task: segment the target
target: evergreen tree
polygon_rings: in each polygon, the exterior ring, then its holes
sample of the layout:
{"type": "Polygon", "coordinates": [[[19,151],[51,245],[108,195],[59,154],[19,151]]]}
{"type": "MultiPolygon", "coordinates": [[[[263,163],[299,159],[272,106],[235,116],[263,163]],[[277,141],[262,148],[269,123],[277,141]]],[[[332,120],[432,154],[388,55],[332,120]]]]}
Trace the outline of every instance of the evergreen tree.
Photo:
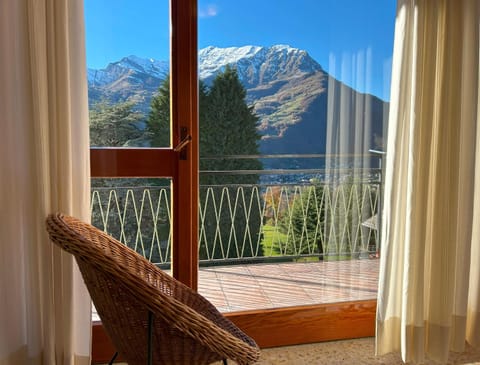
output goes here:
{"type": "MultiPolygon", "coordinates": [[[[168,74],[160,86],[157,95],[151,99],[151,107],[146,124],[146,136],[151,147],[166,147],[170,146],[170,78],[168,74]]],[[[205,120],[205,113],[207,102],[207,89],[205,84],[201,81],[199,83],[199,120],[205,120]]]]}
{"type": "MultiPolygon", "coordinates": [[[[230,174],[206,174],[200,175],[200,202],[204,210],[204,231],[200,238],[200,258],[228,258],[262,256],[263,252],[259,236],[262,224],[260,195],[254,185],[259,183],[259,176],[255,173],[246,175],[230,174]],[[217,207],[216,212],[212,207],[217,207]]],[[[253,108],[246,103],[246,91],[239,79],[235,68],[226,65],[225,70],[216,76],[208,93],[204,117],[200,122],[200,171],[218,171],[261,170],[263,164],[256,158],[232,158],[240,155],[246,157],[259,154],[258,142],[260,138],[257,129],[258,118],[254,113],[253,108]]]]}
{"type": "Polygon", "coordinates": [[[152,98],[150,112],[147,121],[146,134],[151,146],[154,147],[170,147],[170,78],[168,75],[160,85],[158,94],[152,98]]]}
{"type": "MultiPolygon", "coordinates": [[[[140,213],[145,187],[139,187],[139,179],[129,178],[116,179],[98,178],[92,180],[93,202],[96,208],[92,214],[92,224],[110,234],[141,254],[155,262],[159,262],[160,254],[165,255],[164,241],[169,229],[161,220],[168,215],[163,206],[157,217],[157,235],[154,231],[153,218],[149,213],[148,209],[143,209],[140,218],[140,213]],[[143,222],[140,228],[139,221],[143,222]],[[102,216],[102,212],[107,216],[102,216]]],[[[134,104],[130,102],[112,104],[101,102],[93,106],[90,111],[90,138],[92,146],[107,146],[119,147],[133,145],[139,145],[143,143],[143,134],[142,125],[144,118],[143,114],[134,110],[134,104]]],[[[154,198],[160,194],[161,187],[155,186],[159,184],[152,179],[148,181],[142,181],[148,185],[148,189],[154,198]]]]}
{"type": "MultiPolygon", "coordinates": [[[[258,143],[260,137],[256,129],[258,118],[246,103],[246,92],[239,80],[235,69],[227,66],[224,72],[217,75],[209,90],[203,82],[199,82],[200,160],[200,171],[243,170],[259,170],[263,167],[257,158],[243,159],[221,158],[233,155],[255,155],[259,154],[258,143]]],[[[252,185],[258,183],[258,174],[240,175],[221,175],[204,173],[200,177],[200,204],[204,230],[200,232],[200,259],[216,259],[259,256],[263,255],[259,237],[261,226],[261,204],[258,192],[252,185]],[[226,196],[230,197],[229,202],[225,201],[226,196]],[[221,205],[222,193],[224,198],[221,205]],[[214,206],[218,207],[216,212],[214,206]]],[[[147,131],[151,146],[166,145],[162,136],[168,135],[169,117],[169,84],[168,80],[161,84],[158,95],[152,100],[152,109],[147,122],[147,131]]]]}
{"type": "Polygon", "coordinates": [[[90,110],[89,116],[90,122],[90,143],[92,146],[109,147],[121,147],[135,144],[135,141],[142,137],[143,133],[141,126],[144,116],[142,113],[138,112],[133,109],[134,105],[132,102],[126,102],[115,104],[110,104],[106,102],[101,102],[94,105],[90,110]]]}
{"type": "Polygon", "coordinates": [[[322,260],[324,251],[322,239],[324,235],[325,225],[325,217],[324,188],[320,181],[314,181],[312,185],[306,188],[294,199],[290,208],[290,213],[281,217],[280,224],[280,230],[287,235],[287,241],[281,249],[281,253],[287,255],[293,255],[312,254],[319,255],[319,259],[322,260]]]}
{"type": "MultiPolygon", "coordinates": [[[[200,170],[206,171],[239,170],[262,170],[262,163],[256,158],[239,159],[229,158],[220,158],[225,156],[240,155],[246,156],[259,154],[258,142],[260,138],[257,128],[258,118],[255,114],[252,106],[248,106],[246,102],[246,91],[239,79],[236,69],[227,65],[223,73],[219,73],[214,80],[208,94],[208,99],[204,119],[200,125],[200,170]],[[216,157],[211,160],[207,157],[216,157]]],[[[231,175],[227,176],[211,175],[202,176],[200,183],[206,185],[237,183],[258,183],[258,174],[249,175],[231,175]]]]}

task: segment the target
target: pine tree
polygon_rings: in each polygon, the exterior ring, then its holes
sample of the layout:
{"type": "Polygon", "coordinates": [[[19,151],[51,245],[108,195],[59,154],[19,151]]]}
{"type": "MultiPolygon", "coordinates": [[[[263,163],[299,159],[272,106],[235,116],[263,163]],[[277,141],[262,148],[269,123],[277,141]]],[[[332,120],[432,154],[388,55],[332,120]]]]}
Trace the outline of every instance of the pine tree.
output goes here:
{"type": "Polygon", "coordinates": [[[320,181],[315,180],[312,185],[303,189],[299,195],[295,197],[290,208],[290,213],[281,217],[280,222],[280,228],[281,232],[287,235],[287,241],[281,249],[282,254],[291,255],[318,255],[320,260],[323,260],[323,255],[324,251],[323,246],[325,244],[322,239],[325,228],[325,216],[324,187],[320,181]]]}
{"type": "Polygon", "coordinates": [[[152,98],[151,105],[151,109],[147,121],[146,134],[151,146],[154,147],[170,147],[170,79],[168,75],[160,86],[158,94],[152,98]]]}
{"type": "Polygon", "coordinates": [[[226,65],[224,72],[217,74],[207,95],[207,103],[204,112],[204,119],[200,121],[200,170],[206,172],[200,176],[200,203],[204,210],[204,231],[200,238],[200,258],[229,258],[263,256],[260,233],[262,224],[260,195],[255,185],[260,181],[257,173],[242,175],[228,173],[221,175],[208,173],[208,171],[262,170],[262,163],[257,159],[250,156],[259,154],[258,142],[260,138],[256,128],[258,119],[253,110],[246,102],[246,91],[239,79],[236,69],[226,65]],[[251,158],[232,158],[239,155],[251,158]],[[217,213],[212,207],[217,206],[217,213]],[[226,203],[227,196],[230,204],[226,203]]]}
{"type": "MultiPolygon", "coordinates": [[[[214,80],[208,94],[208,101],[205,113],[205,119],[200,122],[200,169],[205,171],[214,170],[218,171],[227,170],[262,170],[262,164],[257,158],[239,159],[219,159],[219,157],[237,155],[250,156],[259,154],[258,142],[260,138],[257,128],[258,118],[255,114],[252,106],[248,106],[246,102],[246,91],[239,79],[236,69],[227,65],[223,73],[219,73],[214,80]],[[216,157],[212,161],[209,157],[216,157]]],[[[207,185],[237,183],[258,183],[258,174],[250,175],[231,175],[227,176],[209,175],[201,177],[200,183],[207,185]]]]}
{"type": "Polygon", "coordinates": [[[90,143],[92,146],[109,147],[119,147],[131,145],[135,145],[135,141],[143,136],[143,132],[141,126],[144,116],[142,113],[134,110],[134,104],[131,102],[126,102],[115,104],[110,104],[106,102],[101,102],[94,105],[90,110],[89,116],[90,120],[90,143]]]}
{"type": "MultiPolygon", "coordinates": [[[[237,72],[234,68],[227,66],[224,72],[217,75],[210,89],[200,80],[199,87],[200,171],[245,170],[260,170],[263,166],[257,158],[235,159],[221,157],[236,155],[259,155],[258,142],[260,137],[256,128],[258,118],[246,103],[246,92],[239,79],[237,72]]],[[[258,192],[252,185],[258,183],[259,177],[256,172],[248,175],[214,174],[202,173],[200,177],[200,204],[203,214],[204,229],[200,235],[200,259],[217,259],[259,256],[263,255],[259,237],[261,226],[260,208],[261,204],[258,192]],[[235,205],[236,209],[233,213],[234,220],[226,202],[220,207],[221,193],[230,197],[231,205],[235,205]],[[219,208],[218,216],[213,209],[214,204],[219,208]],[[217,217],[219,218],[219,230],[217,230],[217,217]],[[242,200],[242,193],[246,200],[242,200]]],[[[151,101],[152,109],[147,122],[147,131],[151,146],[166,146],[164,135],[168,135],[169,122],[169,83],[167,79],[161,86],[158,95],[151,101]]]]}
{"type": "MultiPolygon", "coordinates": [[[[157,95],[152,98],[150,112],[147,119],[146,136],[151,147],[166,147],[170,146],[170,78],[167,74],[167,76],[160,86],[157,95]]],[[[200,105],[199,118],[201,120],[205,120],[205,113],[207,102],[207,89],[205,84],[201,81],[199,83],[199,107],[200,105]]]]}
{"type": "MultiPolygon", "coordinates": [[[[139,230],[137,218],[140,212],[138,208],[142,203],[142,194],[145,187],[140,187],[138,179],[130,178],[115,179],[97,178],[91,181],[92,189],[95,193],[93,201],[99,208],[101,204],[102,209],[95,209],[92,214],[92,224],[101,229],[106,229],[109,234],[122,241],[128,246],[141,254],[151,258],[152,262],[159,262],[160,251],[157,237],[164,237],[169,234],[165,230],[165,224],[158,222],[156,227],[158,235],[154,236],[155,229],[146,209],[142,212],[143,224],[139,230]],[[138,244],[139,240],[139,232],[141,232],[142,244],[138,244]],[[100,211],[104,213],[109,216],[101,216],[100,211]],[[116,194],[110,194],[113,189],[116,194]],[[137,209],[133,206],[135,200],[137,209]],[[104,223],[106,218],[108,224],[104,223]]],[[[112,104],[103,101],[93,106],[90,111],[90,137],[92,146],[109,146],[120,147],[133,145],[137,146],[144,144],[142,124],[145,116],[141,113],[134,110],[135,105],[131,102],[112,104]]],[[[158,181],[145,181],[152,195],[159,194],[158,181]]],[[[157,217],[164,217],[168,213],[160,211],[157,217]]]]}

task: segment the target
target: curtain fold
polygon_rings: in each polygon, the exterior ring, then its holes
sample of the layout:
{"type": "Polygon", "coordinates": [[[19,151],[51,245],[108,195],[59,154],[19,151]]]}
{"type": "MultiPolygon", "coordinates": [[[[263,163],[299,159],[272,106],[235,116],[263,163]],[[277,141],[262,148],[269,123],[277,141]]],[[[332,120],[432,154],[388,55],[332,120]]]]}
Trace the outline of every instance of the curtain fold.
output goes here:
{"type": "Polygon", "coordinates": [[[9,0],[0,2],[0,113],[2,118],[0,140],[0,221],[0,324],[0,364],[90,364],[91,306],[89,296],[73,258],[50,243],[45,227],[45,219],[48,213],[60,211],[86,221],[90,220],[89,207],[90,177],[89,170],[88,104],[83,13],[83,2],[74,0],[9,0]]]}
{"type": "Polygon", "coordinates": [[[480,249],[480,134],[478,109],[479,103],[479,46],[480,6],[478,0],[438,1],[398,0],[392,71],[391,98],[385,177],[382,249],[377,312],[377,355],[399,350],[404,361],[423,362],[427,357],[442,363],[447,362],[449,350],[462,351],[466,341],[476,345],[480,345],[479,300],[480,272],[478,268],[480,249]]]}

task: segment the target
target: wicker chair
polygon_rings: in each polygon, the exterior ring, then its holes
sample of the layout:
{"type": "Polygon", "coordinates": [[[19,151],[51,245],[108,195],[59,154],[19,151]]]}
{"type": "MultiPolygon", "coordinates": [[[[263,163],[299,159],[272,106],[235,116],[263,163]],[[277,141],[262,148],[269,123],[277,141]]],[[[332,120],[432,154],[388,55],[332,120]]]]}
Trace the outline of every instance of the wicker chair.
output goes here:
{"type": "Polygon", "coordinates": [[[255,342],[218,311],[208,300],[160,270],[146,259],[105,233],[90,225],[71,217],[60,214],[52,214],[47,217],[47,230],[53,242],[75,256],[82,275],[105,329],[119,353],[125,358],[129,365],[146,364],[209,364],[216,361],[231,359],[240,364],[250,364],[257,361],[260,351],[255,342]]]}

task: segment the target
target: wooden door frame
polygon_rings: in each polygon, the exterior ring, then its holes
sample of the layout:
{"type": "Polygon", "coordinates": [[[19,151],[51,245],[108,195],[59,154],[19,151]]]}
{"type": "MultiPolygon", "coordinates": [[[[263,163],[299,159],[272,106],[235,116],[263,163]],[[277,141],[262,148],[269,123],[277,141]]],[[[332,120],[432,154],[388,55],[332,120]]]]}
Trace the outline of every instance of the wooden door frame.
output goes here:
{"type": "Polygon", "coordinates": [[[176,151],[175,147],[165,148],[92,148],[90,153],[92,178],[107,177],[155,177],[172,179],[171,229],[172,233],[172,275],[193,289],[197,290],[198,264],[198,122],[197,21],[197,0],[171,0],[170,5],[171,40],[170,71],[170,112],[172,124],[171,146],[178,146],[182,141],[182,127],[191,139],[182,151],[176,151]]]}
{"type": "MultiPolygon", "coordinates": [[[[261,348],[294,345],[327,341],[371,337],[375,335],[376,300],[367,300],[351,302],[323,304],[252,311],[226,313],[225,316],[255,340],[261,348]]],[[[93,340],[92,351],[92,364],[103,364],[108,362],[115,350],[100,321],[93,324],[92,333],[93,340]]]]}
{"type": "Polygon", "coordinates": [[[170,0],[171,34],[171,78],[170,82],[171,112],[173,124],[173,146],[178,145],[183,138],[181,128],[185,128],[185,135],[191,136],[191,141],[186,148],[184,159],[176,158],[176,173],[174,178],[172,224],[172,233],[176,241],[172,248],[172,268],[173,276],[193,289],[197,291],[198,271],[198,175],[199,163],[198,92],[198,75],[197,60],[198,56],[197,35],[197,0],[170,0]]]}
{"type": "MultiPolygon", "coordinates": [[[[185,149],[186,159],[179,159],[179,153],[173,148],[91,148],[91,177],[172,177],[173,192],[172,217],[172,268],[173,276],[192,288],[197,290],[198,270],[198,181],[199,153],[197,42],[197,0],[170,0],[170,14],[172,31],[171,42],[171,78],[170,82],[171,116],[174,124],[171,137],[172,146],[178,146],[182,139],[181,127],[185,127],[192,140],[185,149]]],[[[333,340],[373,336],[375,332],[375,322],[376,300],[361,301],[229,313],[224,314],[259,343],[260,347],[270,347],[333,340]]],[[[115,351],[100,321],[92,325],[92,364],[107,363],[115,351]]]]}

